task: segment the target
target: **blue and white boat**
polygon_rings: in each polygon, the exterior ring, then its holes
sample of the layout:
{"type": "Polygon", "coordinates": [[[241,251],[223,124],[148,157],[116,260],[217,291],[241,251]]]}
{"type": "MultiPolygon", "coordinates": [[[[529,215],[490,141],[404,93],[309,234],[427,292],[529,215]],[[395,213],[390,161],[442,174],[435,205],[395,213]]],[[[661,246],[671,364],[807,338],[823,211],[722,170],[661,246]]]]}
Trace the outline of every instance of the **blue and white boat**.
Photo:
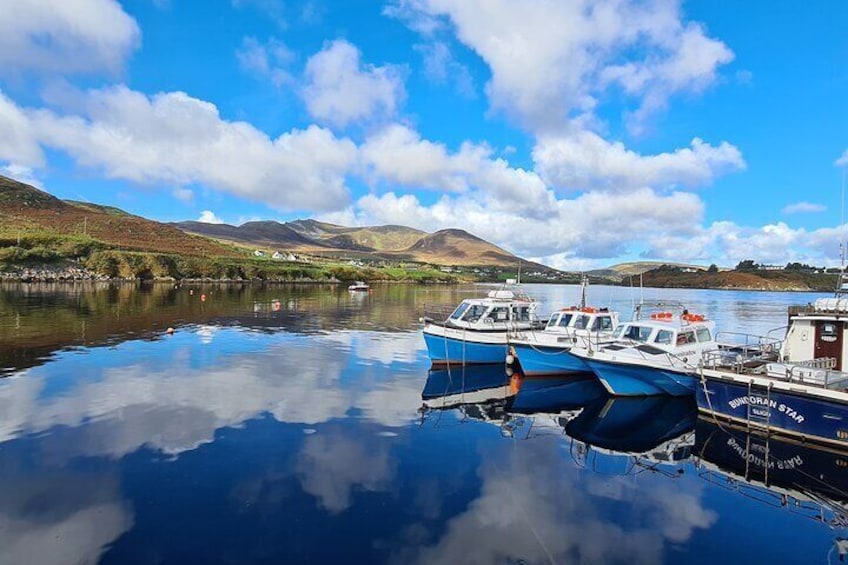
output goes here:
{"type": "Polygon", "coordinates": [[[465,299],[446,317],[426,314],[421,320],[424,324],[423,332],[430,359],[434,366],[494,363],[504,364],[507,355],[508,333],[540,328],[542,324],[536,314],[537,302],[519,291],[517,287],[508,284],[503,288],[490,291],[486,297],[465,299]]]}
{"type": "MultiPolygon", "coordinates": [[[[696,391],[700,411],[719,419],[740,423],[748,428],[763,430],[803,440],[848,447],[848,373],[838,370],[845,367],[848,325],[848,291],[841,286],[836,298],[823,298],[804,308],[790,307],[790,321],[782,351],[752,352],[741,349],[737,352],[724,350],[706,353],[702,358],[698,372],[701,382],[696,391]]],[[[775,350],[770,343],[765,349],[775,350]]]]}
{"type": "Polygon", "coordinates": [[[680,313],[662,310],[666,305],[657,305],[660,309],[643,318],[642,314],[648,307],[641,304],[634,320],[618,326],[612,334],[612,340],[604,343],[583,345],[575,344],[570,353],[584,360],[612,396],[639,396],[665,394],[676,396],[685,396],[694,394],[698,379],[695,372],[702,353],[717,348],[714,333],[714,324],[700,315],[691,314],[680,306],[675,307],[680,313]]]}
{"type": "Polygon", "coordinates": [[[510,348],[506,363],[511,365],[517,361],[523,374],[529,377],[537,376],[591,373],[591,368],[580,358],[570,354],[570,350],[576,344],[588,345],[610,339],[613,331],[620,321],[618,313],[605,308],[587,306],[586,294],[588,279],[584,276],[581,283],[581,298],[579,306],[566,307],[552,313],[542,331],[530,330],[516,332],[509,337],[510,348]]]}

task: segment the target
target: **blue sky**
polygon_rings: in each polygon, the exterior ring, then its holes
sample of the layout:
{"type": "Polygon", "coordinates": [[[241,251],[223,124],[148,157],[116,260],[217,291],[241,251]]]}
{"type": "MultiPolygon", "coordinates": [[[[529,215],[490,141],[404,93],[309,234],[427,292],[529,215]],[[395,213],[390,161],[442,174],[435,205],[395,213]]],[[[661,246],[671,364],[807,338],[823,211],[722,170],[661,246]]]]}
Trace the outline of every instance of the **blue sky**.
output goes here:
{"type": "Polygon", "coordinates": [[[0,171],[65,198],[103,202],[162,222],[202,218],[236,224],[253,219],[289,220],[310,217],[347,225],[404,224],[428,231],[460,227],[521,255],[567,269],[603,266],[623,260],[648,259],[731,265],[748,258],[775,265],[792,261],[838,264],[842,160],[848,161],[848,40],[844,36],[848,7],[843,3],[747,2],[735,4],[662,0],[408,0],[331,2],[324,0],[5,0],[0,21],[0,171]]]}

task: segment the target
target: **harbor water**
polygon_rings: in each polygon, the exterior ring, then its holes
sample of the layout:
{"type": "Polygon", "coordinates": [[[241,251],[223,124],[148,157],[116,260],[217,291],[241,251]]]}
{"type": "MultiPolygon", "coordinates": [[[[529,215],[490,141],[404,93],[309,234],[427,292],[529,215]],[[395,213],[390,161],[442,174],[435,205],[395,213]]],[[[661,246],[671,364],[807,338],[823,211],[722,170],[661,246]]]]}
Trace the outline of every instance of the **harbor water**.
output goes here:
{"type": "MultiPolygon", "coordinates": [[[[120,285],[92,284],[6,284],[0,291],[0,563],[640,563],[837,563],[848,549],[848,454],[757,437],[698,419],[694,399],[610,399],[588,379],[524,380],[498,366],[431,372],[418,318],[427,306],[446,307],[490,289],[484,286],[375,285],[370,292],[351,293],[343,286],[120,285]]],[[[590,287],[591,305],[617,309],[627,321],[636,301],[675,300],[715,321],[718,331],[782,335],[789,305],[810,303],[822,294],[590,287]]],[[[579,286],[524,285],[545,312],[579,302],[579,286]]]]}

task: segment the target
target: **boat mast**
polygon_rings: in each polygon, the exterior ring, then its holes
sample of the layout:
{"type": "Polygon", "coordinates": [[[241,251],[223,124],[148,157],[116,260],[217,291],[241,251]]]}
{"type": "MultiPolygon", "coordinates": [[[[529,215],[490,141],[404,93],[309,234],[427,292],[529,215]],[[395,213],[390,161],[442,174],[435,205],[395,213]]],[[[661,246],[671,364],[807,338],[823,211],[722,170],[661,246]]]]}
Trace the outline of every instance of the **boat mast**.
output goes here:
{"type": "Polygon", "coordinates": [[[581,274],[581,292],[580,309],[585,308],[587,303],[587,296],[588,278],[585,274],[581,274]]]}

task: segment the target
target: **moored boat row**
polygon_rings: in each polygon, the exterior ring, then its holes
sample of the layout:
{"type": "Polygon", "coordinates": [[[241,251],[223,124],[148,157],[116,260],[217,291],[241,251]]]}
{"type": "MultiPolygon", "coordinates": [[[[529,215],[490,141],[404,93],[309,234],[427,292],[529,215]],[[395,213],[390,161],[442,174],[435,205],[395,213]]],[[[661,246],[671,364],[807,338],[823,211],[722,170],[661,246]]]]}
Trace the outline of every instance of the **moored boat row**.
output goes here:
{"type": "Polygon", "coordinates": [[[585,284],[580,305],[559,309],[543,324],[536,316],[536,301],[507,288],[491,292],[485,299],[466,299],[443,321],[425,317],[425,338],[433,365],[480,363],[508,363],[527,376],[572,375],[584,378],[594,375],[611,396],[667,395],[696,398],[700,412],[709,417],[743,424],[747,427],[823,443],[848,446],[848,374],[839,370],[848,364],[848,324],[848,292],[841,287],[835,298],[821,299],[802,308],[792,308],[784,340],[768,337],[716,334],[714,324],[701,315],[689,313],[682,305],[639,305],[630,321],[620,323],[617,312],[585,305],[585,284]]]}

